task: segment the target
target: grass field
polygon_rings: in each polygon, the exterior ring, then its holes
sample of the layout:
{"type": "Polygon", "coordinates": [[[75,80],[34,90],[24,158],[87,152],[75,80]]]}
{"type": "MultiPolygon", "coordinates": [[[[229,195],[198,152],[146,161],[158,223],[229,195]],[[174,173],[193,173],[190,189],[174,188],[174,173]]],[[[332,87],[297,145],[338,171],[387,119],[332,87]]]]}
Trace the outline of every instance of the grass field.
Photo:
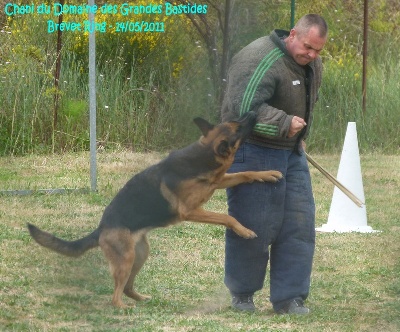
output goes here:
{"type": "MultiPolygon", "coordinates": [[[[65,258],[38,246],[29,237],[26,227],[27,221],[63,237],[71,239],[79,237],[95,228],[105,207],[120,187],[136,172],[159,159],[161,154],[140,154],[121,151],[98,154],[99,178],[99,191],[95,194],[0,196],[0,331],[7,331],[277,331],[400,331],[400,215],[398,211],[400,200],[400,156],[374,155],[362,155],[361,159],[369,225],[382,232],[371,234],[357,234],[318,233],[311,292],[307,305],[313,310],[310,315],[303,317],[275,315],[268,300],[268,279],[265,289],[255,295],[255,302],[259,310],[254,314],[240,314],[229,310],[230,299],[223,284],[224,228],[186,223],[171,228],[155,230],[150,234],[151,256],[137,279],[137,289],[154,297],[148,303],[137,303],[135,308],[124,310],[114,309],[110,304],[113,285],[106,262],[98,248],[77,259],[65,258]]],[[[79,188],[89,186],[88,153],[71,154],[46,156],[9,157],[0,159],[0,189],[79,188]]],[[[311,168],[317,208],[317,227],[327,222],[333,187],[317,170],[311,168]]],[[[315,159],[335,175],[341,156],[313,155],[315,159]]],[[[225,212],[226,208],[224,191],[218,191],[207,205],[207,209],[225,212]]]]}

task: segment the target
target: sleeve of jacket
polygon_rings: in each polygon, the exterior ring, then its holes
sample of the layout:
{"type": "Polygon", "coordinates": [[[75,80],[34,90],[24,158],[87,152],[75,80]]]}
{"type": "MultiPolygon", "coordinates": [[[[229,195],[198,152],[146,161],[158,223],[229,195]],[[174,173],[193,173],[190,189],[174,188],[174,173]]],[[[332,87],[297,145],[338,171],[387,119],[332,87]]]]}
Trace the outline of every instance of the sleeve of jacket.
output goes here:
{"type": "Polygon", "coordinates": [[[266,136],[270,138],[277,137],[281,137],[286,138],[288,134],[293,116],[288,114],[283,110],[271,106],[268,102],[275,94],[280,81],[280,74],[278,68],[272,67],[264,76],[258,87],[253,99],[252,106],[252,110],[257,113],[258,117],[257,120],[257,124],[254,130],[257,135],[266,136]]]}
{"type": "Polygon", "coordinates": [[[228,74],[228,84],[226,90],[221,112],[222,117],[222,121],[230,121],[249,111],[255,111],[258,115],[258,122],[254,130],[257,135],[272,137],[286,137],[289,131],[292,116],[279,109],[271,106],[268,102],[274,95],[279,82],[279,69],[272,66],[267,73],[263,72],[259,75],[256,74],[257,70],[249,68],[249,63],[242,58],[234,60],[228,74]]]}

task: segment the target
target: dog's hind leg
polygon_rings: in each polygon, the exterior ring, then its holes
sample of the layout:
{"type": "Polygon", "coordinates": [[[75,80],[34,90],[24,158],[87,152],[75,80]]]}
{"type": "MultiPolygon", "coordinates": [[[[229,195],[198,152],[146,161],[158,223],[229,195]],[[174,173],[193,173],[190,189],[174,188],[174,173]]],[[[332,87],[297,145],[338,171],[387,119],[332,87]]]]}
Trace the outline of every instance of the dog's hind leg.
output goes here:
{"type": "Polygon", "coordinates": [[[130,276],[135,257],[135,240],[128,229],[111,229],[109,230],[103,230],[100,236],[99,243],[102,250],[109,263],[111,273],[114,279],[115,286],[112,301],[114,306],[122,308],[127,307],[122,301],[122,295],[126,284],[130,276]]]}
{"type": "Polygon", "coordinates": [[[133,237],[137,237],[135,249],[135,258],[129,278],[125,286],[124,290],[124,294],[131,298],[132,298],[138,301],[142,301],[151,299],[151,296],[139,294],[134,289],[134,281],[136,276],[144,264],[148,257],[150,248],[146,235],[141,232],[140,234],[134,234],[133,237]]]}

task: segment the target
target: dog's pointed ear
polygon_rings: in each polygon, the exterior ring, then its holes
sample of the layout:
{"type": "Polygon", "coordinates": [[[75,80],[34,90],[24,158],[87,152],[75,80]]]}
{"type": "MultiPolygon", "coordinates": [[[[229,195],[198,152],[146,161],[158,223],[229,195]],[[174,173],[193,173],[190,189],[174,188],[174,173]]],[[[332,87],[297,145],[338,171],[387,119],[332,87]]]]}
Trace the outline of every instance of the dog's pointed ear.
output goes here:
{"type": "Polygon", "coordinates": [[[208,132],[214,128],[214,125],[211,124],[206,120],[202,118],[198,117],[197,117],[193,119],[194,123],[198,126],[204,136],[207,136],[208,132]]]}

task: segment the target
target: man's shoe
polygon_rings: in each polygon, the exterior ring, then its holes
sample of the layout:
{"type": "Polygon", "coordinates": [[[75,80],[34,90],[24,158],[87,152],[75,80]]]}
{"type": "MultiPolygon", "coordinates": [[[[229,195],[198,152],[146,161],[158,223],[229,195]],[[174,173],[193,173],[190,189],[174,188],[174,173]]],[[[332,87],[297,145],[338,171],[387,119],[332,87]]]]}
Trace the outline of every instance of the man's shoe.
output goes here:
{"type": "Polygon", "coordinates": [[[304,306],[303,301],[299,299],[296,299],[291,301],[286,304],[280,309],[276,311],[279,314],[292,314],[303,315],[308,314],[310,313],[310,309],[304,306]]]}
{"type": "Polygon", "coordinates": [[[232,307],[237,310],[247,312],[254,312],[256,308],[255,307],[253,300],[253,296],[251,295],[232,295],[232,307]]]}

